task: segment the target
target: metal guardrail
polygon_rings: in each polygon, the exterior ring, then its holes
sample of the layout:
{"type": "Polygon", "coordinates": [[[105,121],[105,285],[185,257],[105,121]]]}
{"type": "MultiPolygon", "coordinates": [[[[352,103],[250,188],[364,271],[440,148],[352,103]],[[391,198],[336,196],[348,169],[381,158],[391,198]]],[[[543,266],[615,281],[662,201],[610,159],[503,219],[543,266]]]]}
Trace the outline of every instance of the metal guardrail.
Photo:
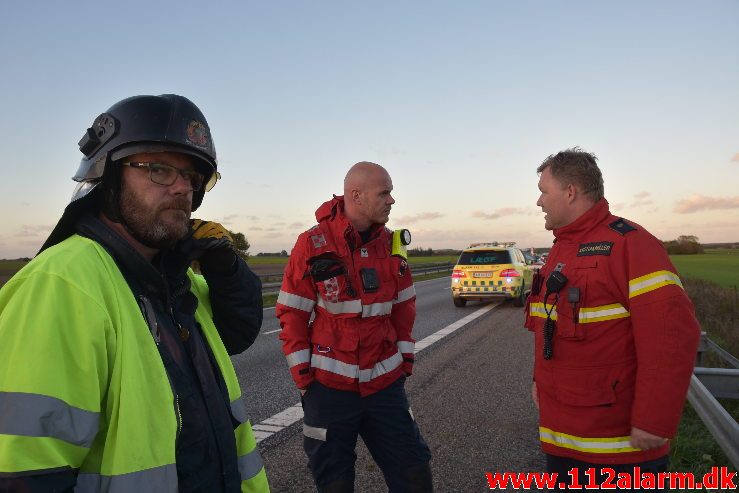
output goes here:
{"type": "Polygon", "coordinates": [[[739,360],[721,348],[708,338],[704,331],[701,337],[696,364],[688,392],[688,399],[691,404],[731,463],[739,470],[739,424],[723,407],[717,398],[739,399],[739,360]],[[715,353],[725,362],[735,368],[732,369],[702,367],[703,353],[710,351],[715,353]]]}
{"type": "MultiPolygon", "coordinates": [[[[283,274],[282,272],[278,272],[274,273],[262,274],[258,276],[262,282],[262,295],[278,293],[281,285],[283,274]]],[[[454,265],[454,264],[446,262],[448,263],[440,263],[418,264],[410,266],[413,276],[418,276],[426,274],[451,271],[454,265]]]]}

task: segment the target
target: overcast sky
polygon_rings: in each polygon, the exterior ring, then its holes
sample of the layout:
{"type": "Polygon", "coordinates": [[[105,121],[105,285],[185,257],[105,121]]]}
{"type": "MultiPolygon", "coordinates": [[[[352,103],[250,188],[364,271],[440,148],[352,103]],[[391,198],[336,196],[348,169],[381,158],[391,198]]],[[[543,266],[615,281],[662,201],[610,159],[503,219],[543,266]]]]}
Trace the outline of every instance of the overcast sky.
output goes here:
{"type": "Polygon", "coordinates": [[[95,117],[120,99],[137,94],[177,93],[192,99],[207,116],[217,149],[223,180],[208,194],[196,216],[225,223],[231,229],[245,233],[254,252],[290,250],[298,233],[315,224],[314,209],[341,189],[344,173],[355,161],[368,160],[385,165],[393,178],[396,200],[389,226],[411,228],[414,247],[461,248],[474,241],[513,240],[521,246],[549,246],[553,237],[543,229],[543,215],[535,204],[538,197],[536,167],[550,154],[577,145],[598,155],[612,212],[640,223],[662,240],[692,233],[705,242],[739,241],[739,1],[654,1],[293,1],[250,2],[3,2],[0,23],[0,134],[3,138],[0,259],[34,255],[62,213],[75,185],[71,179],[81,156],[76,144],[95,117]]]}

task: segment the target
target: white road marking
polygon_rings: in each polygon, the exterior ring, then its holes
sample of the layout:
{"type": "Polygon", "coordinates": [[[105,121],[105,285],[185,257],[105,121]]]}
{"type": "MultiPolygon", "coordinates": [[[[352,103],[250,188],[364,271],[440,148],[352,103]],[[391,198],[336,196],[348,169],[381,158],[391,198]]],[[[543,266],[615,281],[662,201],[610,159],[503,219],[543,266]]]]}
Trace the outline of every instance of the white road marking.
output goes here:
{"type": "Polygon", "coordinates": [[[277,330],[273,330],[261,333],[264,335],[266,335],[279,332],[283,329],[275,329],[277,330]]]}
{"type": "MultiPolygon", "coordinates": [[[[252,426],[257,444],[258,443],[275,434],[280,432],[303,418],[303,411],[300,401],[296,404],[252,426]]],[[[499,305],[501,303],[494,303],[486,305],[463,318],[432,334],[415,343],[415,353],[419,352],[473,321],[499,305]]],[[[276,332],[282,329],[266,332],[264,334],[276,332]]]]}

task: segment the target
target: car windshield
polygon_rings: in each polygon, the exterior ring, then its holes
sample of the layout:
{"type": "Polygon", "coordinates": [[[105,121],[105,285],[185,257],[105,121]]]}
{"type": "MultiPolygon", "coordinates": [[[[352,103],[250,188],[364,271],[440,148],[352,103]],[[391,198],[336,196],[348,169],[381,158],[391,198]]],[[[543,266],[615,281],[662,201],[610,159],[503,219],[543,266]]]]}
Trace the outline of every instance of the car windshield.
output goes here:
{"type": "Polygon", "coordinates": [[[503,250],[497,251],[491,250],[489,251],[485,251],[463,252],[462,253],[457,263],[459,265],[478,265],[501,264],[512,264],[510,255],[507,250],[503,250]]]}

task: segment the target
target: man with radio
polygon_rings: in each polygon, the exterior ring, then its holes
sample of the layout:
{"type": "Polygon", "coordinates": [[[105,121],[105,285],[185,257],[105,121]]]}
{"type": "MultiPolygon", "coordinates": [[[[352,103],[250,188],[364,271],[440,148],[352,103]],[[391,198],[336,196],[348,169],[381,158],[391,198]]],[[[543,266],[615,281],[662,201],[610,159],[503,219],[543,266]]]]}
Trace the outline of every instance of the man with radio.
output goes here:
{"type": "Polygon", "coordinates": [[[661,242],[639,225],[611,214],[603,192],[603,180],[594,155],[575,147],[548,157],[538,168],[540,196],[537,203],[545,214],[545,226],[556,238],[546,263],[537,275],[526,308],[526,327],[535,333],[535,362],[532,395],[540,414],[539,436],[549,472],[558,472],[565,482],[570,470],[608,467],[630,473],[636,465],[644,472],[666,471],[669,441],[676,433],[693,367],[700,331],[692,305],[661,242]]]}
{"type": "Polygon", "coordinates": [[[401,241],[386,226],[393,203],[391,179],[386,170],[375,163],[359,162],[350,169],[344,181],[344,196],[336,196],[319,207],[315,214],[318,224],[300,235],[291,253],[276,306],[276,314],[282,326],[280,337],[291,374],[300,392],[304,413],[304,445],[313,477],[320,492],[342,493],[353,491],[356,440],[361,436],[381,470],[391,492],[432,492],[430,452],[420,433],[410,409],[404,388],[404,379],[412,373],[414,350],[412,331],[415,318],[415,291],[410,270],[398,244],[409,244],[409,237],[401,241]]]}

